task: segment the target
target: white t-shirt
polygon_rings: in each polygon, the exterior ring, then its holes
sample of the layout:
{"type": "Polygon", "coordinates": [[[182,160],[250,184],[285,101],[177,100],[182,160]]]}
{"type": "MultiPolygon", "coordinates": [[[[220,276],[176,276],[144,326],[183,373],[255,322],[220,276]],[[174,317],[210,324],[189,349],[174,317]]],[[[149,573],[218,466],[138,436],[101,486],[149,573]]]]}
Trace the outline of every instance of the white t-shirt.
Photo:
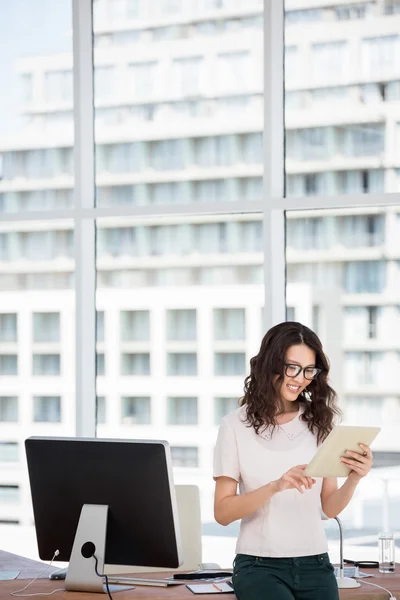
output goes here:
{"type": "MultiPolygon", "coordinates": [[[[294,466],[308,463],[317,450],[317,439],[308,429],[306,422],[299,419],[304,409],[300,403],[299,412],[293,420],[277,427],[263,430],[257,435],[254,428],[245,423],[246,415],[244,406],[225,416],[220,426],[214,457],[214,478],[225,476],[235,479],[239,484],[240,494],[252,491],[274,480],[278,479],[287,471],[294,466]]],[[[303,495],[296,489],[286,490],[276,494],[253,514],[241,520],[240,531],[235,552],[263,557],[294,557],[314,555],[326,552],[328,548],[327,541],[321,517],[321,505],[320,496],[323,478],[318,478],[311,490],[305,490],[303,495]]]]}

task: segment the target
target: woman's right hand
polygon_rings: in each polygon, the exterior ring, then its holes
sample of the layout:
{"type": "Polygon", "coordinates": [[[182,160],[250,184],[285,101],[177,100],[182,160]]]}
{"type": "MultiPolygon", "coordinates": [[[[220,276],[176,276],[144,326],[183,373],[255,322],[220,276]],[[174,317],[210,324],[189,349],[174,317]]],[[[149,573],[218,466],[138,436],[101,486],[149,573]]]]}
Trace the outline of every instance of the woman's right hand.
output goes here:
{"type": "Polygon", "coordinates": [[[279,492],[290,489],[296,489],[303,494],[304,492],[303,485],[305,489],[311,489],[316,482],[314,478],[304,475],[303,471],[307,465],[304,464],[293,467],[282,475],[278,480],[274,481],[276,488],[277,492],[279,492]]]}

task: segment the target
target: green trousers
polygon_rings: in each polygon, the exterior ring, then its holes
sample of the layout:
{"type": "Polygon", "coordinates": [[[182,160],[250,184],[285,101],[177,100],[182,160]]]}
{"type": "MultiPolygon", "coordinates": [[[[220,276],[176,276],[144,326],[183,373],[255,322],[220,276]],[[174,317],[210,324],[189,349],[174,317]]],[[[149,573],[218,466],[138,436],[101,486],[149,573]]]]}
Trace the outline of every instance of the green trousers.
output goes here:
{"type": "Polygon", "coordinates": [[[269,558],[238,554],[235,559],[232,579],[237,600],[339,600],[339,594],[333,566],[330,562],[328,553],[310,556],[289,558],[269,558]]]}

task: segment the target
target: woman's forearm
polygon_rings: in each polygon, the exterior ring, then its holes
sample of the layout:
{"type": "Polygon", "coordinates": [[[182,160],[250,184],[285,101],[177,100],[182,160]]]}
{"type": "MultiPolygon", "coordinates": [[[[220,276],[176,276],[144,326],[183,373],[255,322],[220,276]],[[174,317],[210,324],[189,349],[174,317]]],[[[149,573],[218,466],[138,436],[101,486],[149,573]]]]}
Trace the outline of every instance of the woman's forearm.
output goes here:
{"type": "Polygon", "coordinates": [[[359,482],[355,479],[347,479],[341,487],[330,494],[322,503],[322,509],[325,515],[330,518],[336,517],[349,503],[359,482]]]}
{"type": "Polygon", "coordinates": [[[253,491],[234,496],[228,496],[219,500],[215,505],[214,514],[216,521],[220,524],[225,526],[235,521],[251,515],[272,498],[278,492],[276,480],[269,483],[253,491]]]}

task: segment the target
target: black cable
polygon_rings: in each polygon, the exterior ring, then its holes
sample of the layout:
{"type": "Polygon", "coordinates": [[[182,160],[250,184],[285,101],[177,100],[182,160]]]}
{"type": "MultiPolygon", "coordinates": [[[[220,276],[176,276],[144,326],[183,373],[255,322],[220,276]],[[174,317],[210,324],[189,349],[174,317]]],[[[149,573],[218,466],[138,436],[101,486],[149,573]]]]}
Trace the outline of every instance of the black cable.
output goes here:
{"type": "Polygon", "coordinates": [[[95,569],[96,575],[100,577],[104,577],[105,579],[107,593],[110,600],[113,600],[109,589],[108,578],[106,574],[100,574],[98,571],[98,560],[95,554],[93,554],[93,558],[95,559],[95,569]]]}

